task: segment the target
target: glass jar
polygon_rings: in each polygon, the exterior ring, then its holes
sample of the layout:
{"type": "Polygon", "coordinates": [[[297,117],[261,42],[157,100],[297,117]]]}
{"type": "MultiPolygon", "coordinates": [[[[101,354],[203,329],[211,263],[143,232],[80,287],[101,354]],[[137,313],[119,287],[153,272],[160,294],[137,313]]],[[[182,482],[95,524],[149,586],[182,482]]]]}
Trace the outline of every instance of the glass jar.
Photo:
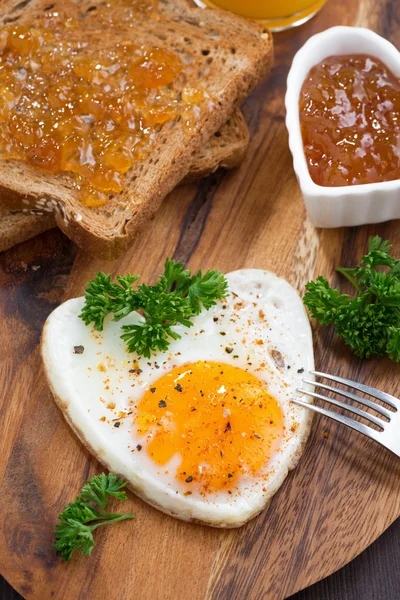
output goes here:
{"type": "Polygon", "coordinates": [[[264,24],[273,31],[280,31],[304,23],[319,11],[327,0],[194,0],[199,6],[211,6],[229,10],[242,16],[262,22],[264,24]]]}

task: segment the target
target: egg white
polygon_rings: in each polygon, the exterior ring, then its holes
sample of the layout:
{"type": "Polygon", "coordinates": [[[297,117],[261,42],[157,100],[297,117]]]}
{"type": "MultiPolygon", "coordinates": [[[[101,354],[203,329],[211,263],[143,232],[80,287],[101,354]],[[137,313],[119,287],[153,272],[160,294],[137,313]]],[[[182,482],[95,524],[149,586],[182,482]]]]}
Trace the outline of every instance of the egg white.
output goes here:
{"type": "Polygon", "coordinates": [[[290,470],[295,467],[304,447],[311,425],[311,412],[290,403],[305,373],[314,368],[312,337],[309,322],[300,297],[289,283],[269,272],[255,269],[244,269],[227,274],[230,296],[208,311],[204,310],[193,321],[191,329],[179,326],[174,329],[183,337],[172,342],[167,352],[155,354],[150,360],[142,358],[137,360],[141,373],[129,373],[137,356],[127,353],[124,342],[120,339],[121,325],[143,320],[139,313],[132,313],[118,323],[106,318],[104,331],[100,333],[85,325],[79,316],[84,303],[83,297],[69,300],[52,312],[46,321],[42,338],[42,355],[46,374],[54,397],[72,428],[89,450],[110,470],[127,480],[130,488],[148,503],[173,516],[218,527],[238,527],[260,512],[279,488],[290,470]],[[205,496],[195,491],[189,496],[184,493],[187,488],[173,477],[180,457],[174,457],[168,469],[160,468],[147,455],[144,448],[139,452],[136,446],[142,442],[134,431],[132,413],[144,390],[173,367],[195,361],[219,361],[243,368],[267,383],[269,393],[277,399],[284,415],[285,433],[278,451],[274,453],[260,480],[244,476],[230,495],[225,491],[205,496]],[[225,348],[234,348],[229,354],[225,348]]]}

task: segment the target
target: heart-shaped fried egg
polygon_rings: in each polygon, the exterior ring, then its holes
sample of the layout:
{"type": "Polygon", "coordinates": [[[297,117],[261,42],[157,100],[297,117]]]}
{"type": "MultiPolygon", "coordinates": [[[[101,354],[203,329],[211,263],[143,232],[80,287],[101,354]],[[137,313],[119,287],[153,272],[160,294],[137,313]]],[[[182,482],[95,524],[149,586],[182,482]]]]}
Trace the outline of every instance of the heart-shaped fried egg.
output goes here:
{"type": "Polygon", "coordinates": [[[175,517],[221,527],[238,527],[261,511],[299,459],[309,431],[310,419],[308,412],[291,403],[304,373],[313,368],[312,336],[306,313],[297,292],[285,281],[266,271],[249,269],[228,273],[229,297],[195,317],[191,329],[180,326],[173,328],[182,337],[172,342],[167,352],[154,354],[148,359],[129,353],[120,337],[121,325],[141,321],[144,317],[134,312],[117,323],[108,318],[101,333],[85,325],[79,316],[84,303],[84,298],[69,300],[56,309],[48,318],[43,332],[42,351],[46,373],[55,398],[73,429],[88,448],[108,469],[117,473],[128,481],[129,487],[150,504],[175,517]]]}

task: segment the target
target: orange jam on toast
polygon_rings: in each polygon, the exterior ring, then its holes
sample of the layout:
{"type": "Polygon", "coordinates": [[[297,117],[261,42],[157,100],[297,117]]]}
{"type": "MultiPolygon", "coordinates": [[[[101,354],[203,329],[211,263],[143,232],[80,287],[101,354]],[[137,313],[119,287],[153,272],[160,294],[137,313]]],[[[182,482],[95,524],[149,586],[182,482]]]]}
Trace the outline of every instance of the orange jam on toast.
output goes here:
{"type": "Polygon", "coordinates": [[[117,0],[83,10],[78,3],[65,0],[62,11],[50,9],[28,24],[13,23],[0,29],[0,158],[23,160],[33,166],[55,174],[72,173],[74,185],[86,206],[99,206],[105,204],[110,194],[116,194],[123,189],[123,175],[150,150],[156,134],[164,123],[180,118],[189,131],[196,128],[202,103],[207,104],[207,94],[187,85],[184,65],[178,55],[171,51],[157,47],[135,44],[135,29],[131,28],[141,17],[157,19],[154,4],[141,0],[117,0]]]}
{"type": "Polygon", "coordinates": [[[322,186],[341,186],[374,183],[400,179],[400,82],[388,68],[378,59],[364,55],[330,57],[311,69],[302,87],[300,99],[300,121],[305,154],[310,174],[314,182],[322,186]]]}

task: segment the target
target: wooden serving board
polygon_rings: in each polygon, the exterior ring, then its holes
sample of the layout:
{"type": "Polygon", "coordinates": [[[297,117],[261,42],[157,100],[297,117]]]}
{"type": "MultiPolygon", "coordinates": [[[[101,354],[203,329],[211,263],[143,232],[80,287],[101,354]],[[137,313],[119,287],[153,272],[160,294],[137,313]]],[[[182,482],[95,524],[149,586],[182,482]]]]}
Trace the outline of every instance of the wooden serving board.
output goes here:
{"type": "MultiPolygon", "coordinates": [[[[166,201],[157,216],[123,260],[108,266],[77,252],[57,230],[0,255],[0,500],[0,571],[21,594],[30,599],[85,600],[109,599],[162,600],[230,600],[253,599],[280,600],[337,570],[366,547],[400,515],[400,462],[370,441],[323,418],[316,418],[304,456],[265,512],[240,530],[224,531],[186,524],[159,513],[131,494],[123,509],[137,514],[136,520],[98,531],[93,556],[63,564],[52,549],[52,533],[58,514],[87,478],[102,468],[87,452],[66,425],[45,384],[38,348],[42,322],[62,297],[80,295],[86,281],[100,268],[114,272],[141,272],[145,280],[153,280],[161,270],[166,254],[185,261],[192,268],[219,268],[226,271],[247,266],[270,269],[285,277],[302,292],[306,281],[320,272],[338,284],[334,265],[356,263],[366,247],[369,234],[379,234],[391,240],[400,255],[400,229],[398,223],[341,230],[316,231],[307,221],[287,144],[283,100],[287,72],[295,51],[313,34],[334,24],[367,25],[400,44],[400,8],[397,0],[329,0],[323,11],[305,27],[276,37],[276,63],[272,73],[247,102],[245,110],[252,134],[251,148],[245,164],[235,173],[219,173],[198,185],[177,189],[166,201]]],[[[388,361],[358,361],[328,329],[315,328],[316,368],[361,380],[400,396],[399,367],[388,361]]]]}

